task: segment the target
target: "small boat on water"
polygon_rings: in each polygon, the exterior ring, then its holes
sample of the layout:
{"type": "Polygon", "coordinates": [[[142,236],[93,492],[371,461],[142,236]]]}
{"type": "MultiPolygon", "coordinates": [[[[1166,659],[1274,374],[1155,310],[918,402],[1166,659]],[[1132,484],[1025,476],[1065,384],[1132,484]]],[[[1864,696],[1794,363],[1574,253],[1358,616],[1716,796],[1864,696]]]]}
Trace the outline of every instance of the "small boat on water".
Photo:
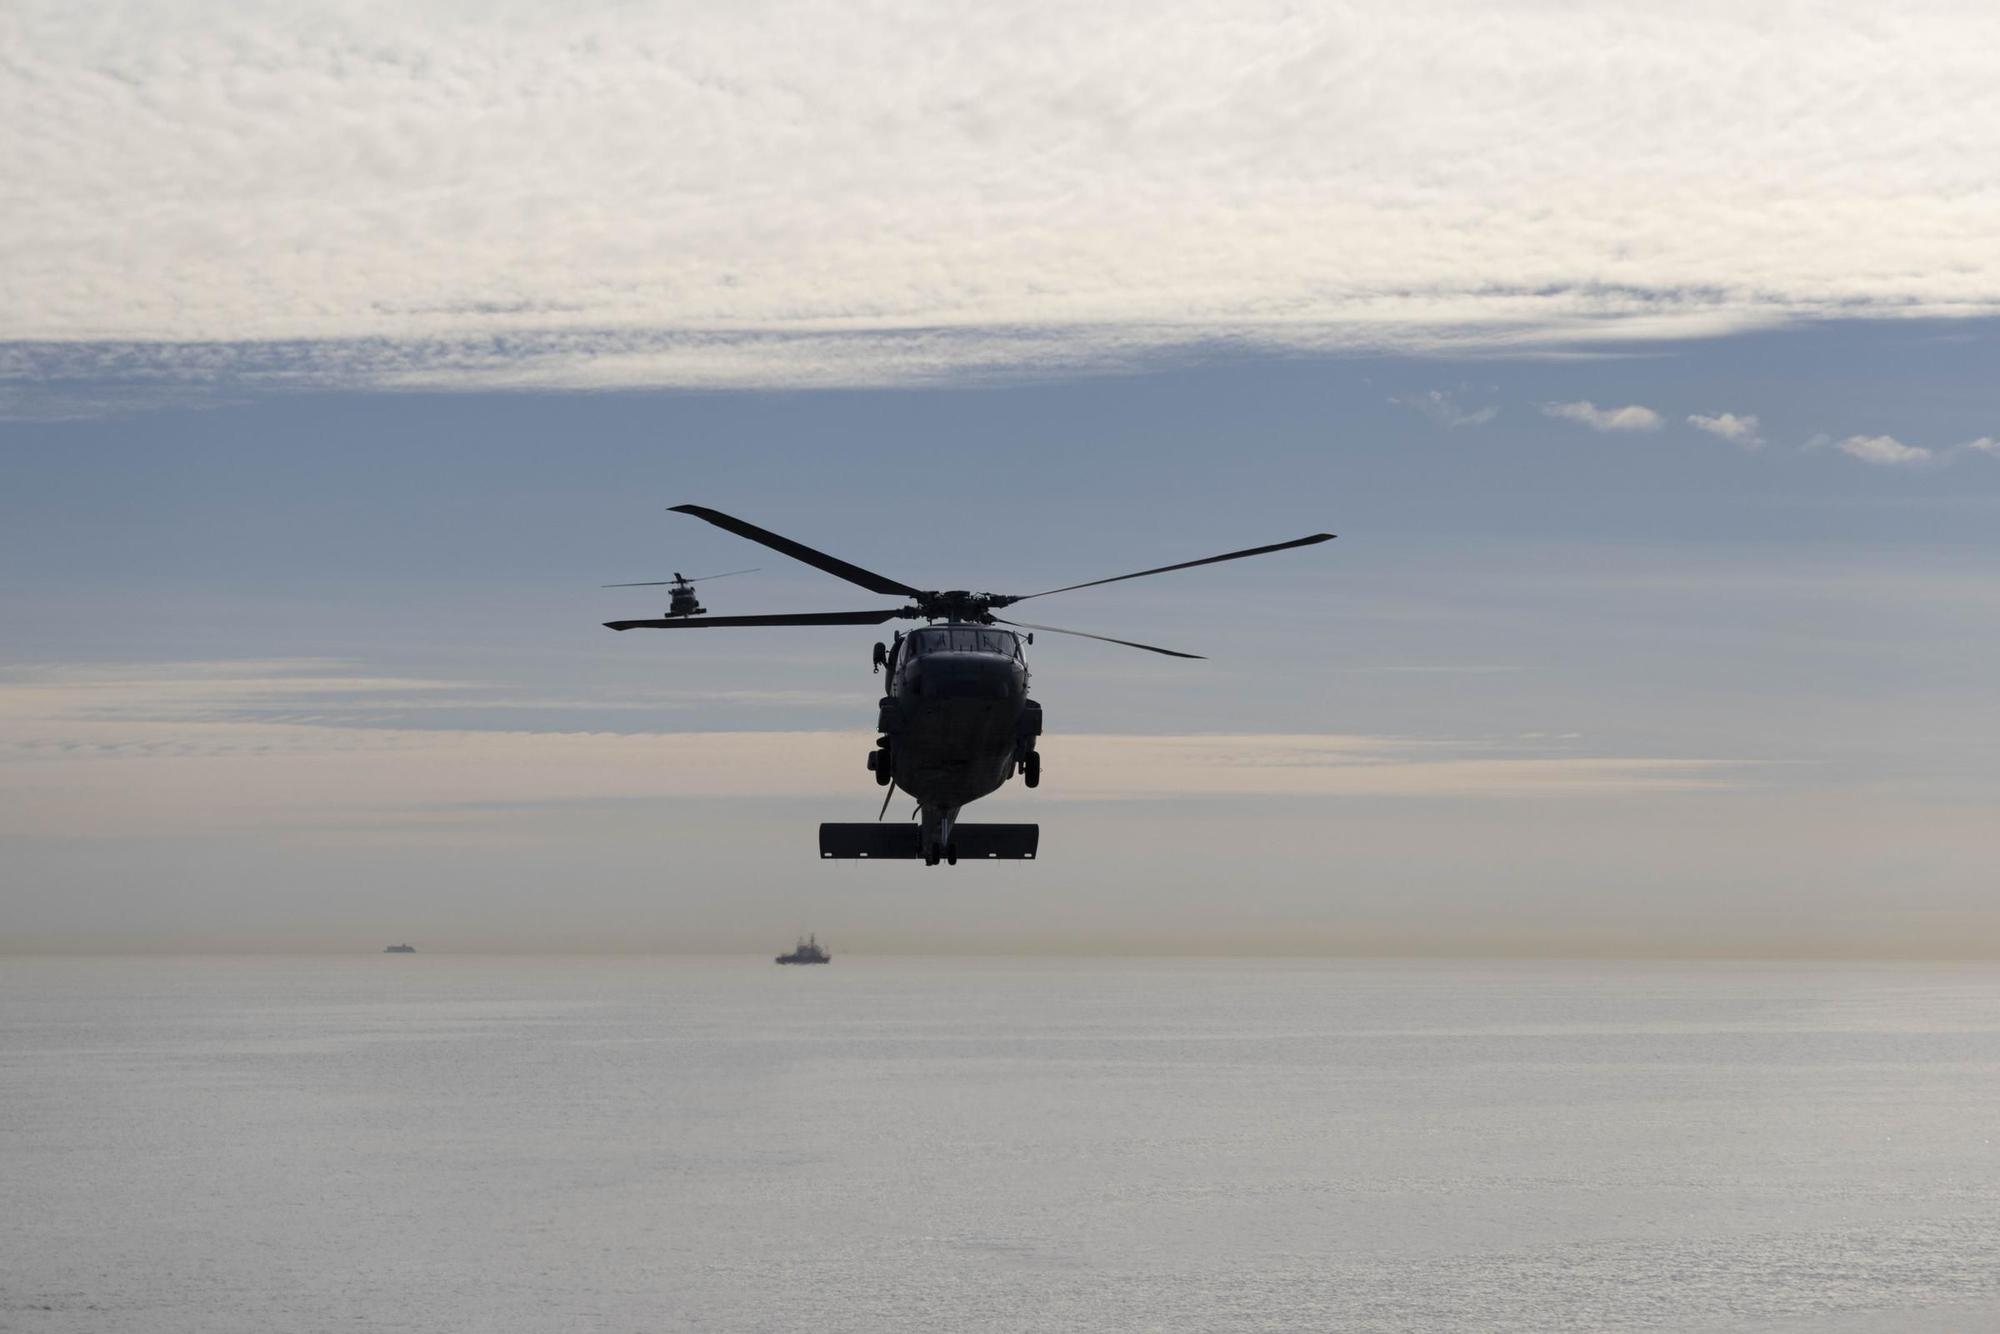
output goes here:
{"type": "Polygon", "coordinates": [[[417,952],[415,947],[406,943],[401,944],[393,944],[385,948],[384,953],[389,954],[408,954],[417,952]]]}
{"type": "Polygon", "coordinates": [[[793,952],[776,956],[775,962],[779,964],[823,964],[829,962],[831,957],[823,948],[817,945],[816,936],[810,935],[799,940],[793,952]]]}

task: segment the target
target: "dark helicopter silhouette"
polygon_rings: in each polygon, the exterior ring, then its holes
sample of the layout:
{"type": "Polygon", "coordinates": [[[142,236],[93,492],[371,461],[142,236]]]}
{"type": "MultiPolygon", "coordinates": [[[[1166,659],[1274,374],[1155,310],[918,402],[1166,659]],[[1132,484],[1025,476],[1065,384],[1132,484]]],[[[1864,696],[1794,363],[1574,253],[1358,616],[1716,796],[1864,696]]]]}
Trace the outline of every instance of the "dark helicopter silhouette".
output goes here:
{"type": "Polygon", "coordinates": [[[670,605],[666,615],[670,617],[683,617],[705,614],[706,609],[698,604],[693,584],[736,575],[758,572],[761,567],[753,567],[749,569],[688,578],[676,571],[670,581],[645,581],[605,585],[600,587],[611,588],[653,586],[670,586],[670,605]]]}
{"type": "Polygon", "coordinates": [[[898,786],[918,800],[916,825],[856,824],[821,824],[820,849],[822,858],[915,859],[956,864],[958,857],[1032,859],[1038,848],[1037,824],[959,824],[961,807],[996,790],[1018,772],[1029,789],[1040,785],[1041,707],[1027,695],[1029,675],[1023,649],[1037,631],[1077,636],[1183,659],[1202,656],[1121,639],[1002,618],[992,612],[1033,598],[1325,542],[1335,535],[1326,533],[1022,595],[922,590],[875,573],[718,511],[693,504],[671,507],[876,593],[908,598],[909,605],[878,610],[702,617],[676,611],[667,618],[606,622],[610,629],[878,625],[894,619],[921,619],[929,623],[874,646],[875,669],[888,672],[887,692],[878,703],[878,738],[866,765],[886,792],[883,813],[898,786]]]}

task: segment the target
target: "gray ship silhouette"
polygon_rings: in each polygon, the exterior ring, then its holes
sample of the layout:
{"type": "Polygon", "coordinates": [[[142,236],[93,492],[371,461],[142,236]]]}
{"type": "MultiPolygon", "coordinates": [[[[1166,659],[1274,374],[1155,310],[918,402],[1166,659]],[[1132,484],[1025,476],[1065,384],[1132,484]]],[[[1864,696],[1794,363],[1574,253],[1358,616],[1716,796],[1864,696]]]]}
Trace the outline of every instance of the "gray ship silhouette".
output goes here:
{"type": "Polygon", "coordinates": [[[798,941],[793,953],[777,955],[774,961],[779,964],[823,964],[829,962],[831,957],[823,948],[817,945],[816,936],[810,935],[798,941]]]}

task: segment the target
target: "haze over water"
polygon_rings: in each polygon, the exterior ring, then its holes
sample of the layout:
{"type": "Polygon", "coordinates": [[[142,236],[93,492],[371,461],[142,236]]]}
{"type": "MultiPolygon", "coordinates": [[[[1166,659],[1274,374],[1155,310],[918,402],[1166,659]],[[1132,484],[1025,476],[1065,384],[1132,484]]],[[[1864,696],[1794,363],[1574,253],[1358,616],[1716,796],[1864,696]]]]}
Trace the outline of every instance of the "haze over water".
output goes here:
{"type": "Polygon", "coordinates": [[[2000,1316],[2000,969],[1992,966],[956,960],[846,958],[825,968],[776,969],[763,959],[402,957],[5,960],[0,966],[0,1134],[9,1202],[0,1224],[0,1328],[25,1331],[504,1330],[1874,1330],[1990,1327],[2000,1316]]]}

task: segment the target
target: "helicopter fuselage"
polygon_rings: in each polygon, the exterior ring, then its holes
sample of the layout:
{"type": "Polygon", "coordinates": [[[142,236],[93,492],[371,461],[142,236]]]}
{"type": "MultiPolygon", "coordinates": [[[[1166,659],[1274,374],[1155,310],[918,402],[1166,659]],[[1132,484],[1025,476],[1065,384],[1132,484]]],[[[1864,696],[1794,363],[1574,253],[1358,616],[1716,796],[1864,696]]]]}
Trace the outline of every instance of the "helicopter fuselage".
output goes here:
{"type": "MultiPolygon", "coordinates": [[[[995,791],[1031,762],[1040,728],[1040,706],[1027,696],[1029,673],[1022,649],[1022,637],[1009,630],[975,624],[954,623],[924,627],[900,636],[888,660],[888,692],[880,702],[878,748],[870,762],[880,783],[886,774],[918,801],[927,858],[951,845],[951,830],[963,805],[995,791]]],[[[1032,759],[1038,777],[1039,756],[1032,759]]]]}
{"type": "MultiPolygon", "coordinates": [[[[1174,658],[1195,659],[1200,655],[1110,636],[994,616],[1023,601],[1322,543],[1334,536],[1324,533],[1024,594],[924,589],[885,576],[701,504],[670,507],[882,596],[908,599],[901,605],[861,610],[707,616],[693,600],[693,580],[675,574],[672,609],[664,617],[606,621],[607,628],[710,629],[751,627],[880,626],[892,620],[925,620],[928,624],[875,647],[875,667],[890,674],[879,708],[877,741],[866,765],[880,785],[891,789],[875,824],[821,823],[821,859],[906,859],[919,855],[930,865],[965,857],[1025,861],[1037,857],[1039,832],[1035,824],[956,825],[961,807],[1002,787],[1017,771],[1029,789],[1039,785],[1042,710],[1027,694],[1029,675],[1022,648],[1034,638],[1002,626],[1089,639],[1174,658]],[[894,784],[918,799],[919,835],[880,823],[894,784]]],[[[667,580],[605,587],[657,586],[667,580]]]]}

